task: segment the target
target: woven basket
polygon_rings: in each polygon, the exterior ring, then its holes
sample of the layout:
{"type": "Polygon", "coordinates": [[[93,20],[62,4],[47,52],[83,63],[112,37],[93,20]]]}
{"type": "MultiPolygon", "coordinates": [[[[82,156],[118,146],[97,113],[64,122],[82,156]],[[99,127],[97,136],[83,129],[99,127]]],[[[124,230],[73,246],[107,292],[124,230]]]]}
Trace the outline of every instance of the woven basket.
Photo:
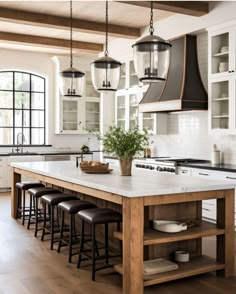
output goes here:
{"type": "Polygon", "coordinates": [[[107,167],[109,167],[109,163],[105,163],[107,164],[98,165],[96,166],[80,164],[80,167],[83,172],[88,173],[109,173],[111,170],[107,167]]]}

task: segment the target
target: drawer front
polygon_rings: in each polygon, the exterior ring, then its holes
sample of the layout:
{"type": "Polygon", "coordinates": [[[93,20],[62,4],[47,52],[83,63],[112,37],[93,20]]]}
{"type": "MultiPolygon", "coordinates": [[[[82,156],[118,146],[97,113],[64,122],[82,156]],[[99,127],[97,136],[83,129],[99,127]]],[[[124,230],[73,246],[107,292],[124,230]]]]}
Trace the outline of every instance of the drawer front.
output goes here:
{"type": "Polygon", "coordinates": [[[212,200],[203,201],[202,206],[202,215],[203,217],[211,219],[216,220],[216,204],[213,203],[214,199],[212,200]]]}
{"type": "Polygon", "coordinates": [[[192,169],[181,167],[179,168],[178,169],[178,174],[181,175],[186,175],[191,176],[192,174],[192,169]]]}

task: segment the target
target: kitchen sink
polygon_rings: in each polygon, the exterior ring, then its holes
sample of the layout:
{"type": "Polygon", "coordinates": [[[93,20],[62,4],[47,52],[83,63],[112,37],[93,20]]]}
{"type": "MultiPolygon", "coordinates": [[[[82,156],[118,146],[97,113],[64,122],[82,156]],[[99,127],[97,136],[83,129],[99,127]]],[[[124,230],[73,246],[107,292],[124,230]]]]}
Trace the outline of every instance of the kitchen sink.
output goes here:
{"type": "Polygon", "coordinates": [[[38,153],[30,152],[21,152],[17,153],[8,153],[9,156],[21,156],[34,155],[38,155],[38,153]]]}

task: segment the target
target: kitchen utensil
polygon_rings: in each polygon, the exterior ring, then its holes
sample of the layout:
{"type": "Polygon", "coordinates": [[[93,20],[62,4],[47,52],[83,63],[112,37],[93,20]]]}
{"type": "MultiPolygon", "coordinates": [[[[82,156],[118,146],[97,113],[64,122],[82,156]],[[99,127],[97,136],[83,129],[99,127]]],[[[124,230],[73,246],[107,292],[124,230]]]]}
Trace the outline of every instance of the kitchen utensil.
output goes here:
{"type": "Polygon", "coordinates": [[[175,261],[180,262],[188,262],[189,260],[189,252],[185,251],[176,251],[175,254],[175,261]]]}
{"type": "Polygon", "coordinates": [[[219,72],[223,72],[228,71],[228,62],[220,62],[219,65],[219,72]]]}
{"type": "Polygon", "coordinates": [[[228,46],[224,46],[222,47],[221,47],[220,51],[221,53],[226,52],[229,50],[228,46]]]}
{"type": "Polygon", "coordinates": [[[153,220],[153,228],[156,230],[163,232],[171,233],[175,233],[180,232],[184,230],[187,230],[187,226],[186,223],[182,223],[177,221],[159,220],[153,220]]]}

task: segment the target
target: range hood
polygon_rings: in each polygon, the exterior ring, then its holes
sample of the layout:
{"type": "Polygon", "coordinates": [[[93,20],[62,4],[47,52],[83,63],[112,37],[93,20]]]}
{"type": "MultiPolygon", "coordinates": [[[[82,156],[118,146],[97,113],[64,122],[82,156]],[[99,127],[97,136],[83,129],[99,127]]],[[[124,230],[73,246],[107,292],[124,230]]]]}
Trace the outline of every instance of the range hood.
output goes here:
{"type": "Polygon", "coordinates": [[[201,79],[198,64],[196,38],[196,36],[192,35],[185,35],[171,41],[172,46],[171,50],[169,71],[165,82],[151,83],[139,105],[139,112],[167,112],[185,110],[208,110],[208,96],[201,79]]]}

